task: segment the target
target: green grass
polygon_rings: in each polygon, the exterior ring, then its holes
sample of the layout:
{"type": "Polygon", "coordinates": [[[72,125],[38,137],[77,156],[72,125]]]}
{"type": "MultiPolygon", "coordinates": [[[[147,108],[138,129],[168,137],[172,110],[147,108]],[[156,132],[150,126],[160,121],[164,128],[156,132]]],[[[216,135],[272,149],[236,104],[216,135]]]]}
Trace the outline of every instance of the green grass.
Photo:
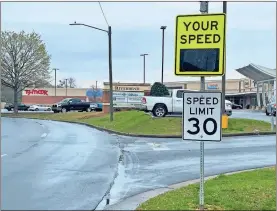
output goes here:
{"type": "MultiPolygon", "coordinates": [[[[109,121],[109,114],[97,113],[78,112],[70,113],[62,114],[64,113],[54,114],[49,113],[45,114],[42,113],[38,114],[30,113],[26,114],[20,113],[16,115],[12,114],[2,114],[2,116],[20,117],[31,118],[45,119],[58,120],[68,121],[83,122],[96,126],[116,131],[121,132],[136,134],[143,134],[152,135],[156,134],[163,135],[181,135],[182,128],[181,118],[168,117],[162,118],[153,118],[143,112],[139,111],[124,111],[120,112],[114,112],[114,121],[112,122],[109,121]]],[[[232,133],[236,133],[253,132],[257,130],[262,132],[271,130],[271,124],[267,122],[255,120],[247,119],[241,119],[229,118],[229,125],[228,129],[223,129],[223,134],[232,133]]]]}
{"type": "MultiPolygon", "coordinates": [[[[227,176],[225,175],[221,175],[214,179],[206,181],[204,186],[205,196],[204,205],[205,203],[205,209],[212,210],[276,210],[276,179],[275,168],[267,168],[263,169],[240,173],[227,176]]],[[[194,210],[199,209],[199,183],[178,189],[168,192],[153,198],[140,205],[136,210],[194,210]]]]}

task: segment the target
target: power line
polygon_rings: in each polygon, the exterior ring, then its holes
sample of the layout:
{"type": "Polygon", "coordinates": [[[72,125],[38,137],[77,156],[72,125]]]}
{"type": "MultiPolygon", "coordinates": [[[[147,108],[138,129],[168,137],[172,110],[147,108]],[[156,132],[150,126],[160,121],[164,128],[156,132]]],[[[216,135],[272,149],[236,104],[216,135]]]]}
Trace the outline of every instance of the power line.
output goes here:
{"type": "Polygon", "coordinates": [[[109,25],[104,12],[101,5],[100,1],[98,2],[101,10],[104,18],[108,26],[109,26],[109,25]]]}

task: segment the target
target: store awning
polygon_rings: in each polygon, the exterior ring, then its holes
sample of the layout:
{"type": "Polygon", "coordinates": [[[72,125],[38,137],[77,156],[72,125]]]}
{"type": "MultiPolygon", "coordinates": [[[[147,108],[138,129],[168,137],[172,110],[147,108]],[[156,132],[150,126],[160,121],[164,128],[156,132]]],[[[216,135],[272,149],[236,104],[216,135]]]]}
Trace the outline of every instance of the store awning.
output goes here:
{"type": "Polygon", "coordinates": [[[252,63],[248,65],[238,69],[236,69],[236,71],[248,78],[249,78],[255,81],[256,82],[261,81],[268,80],[276,78],[276,69],[272,69],[268,68],[258,65],[252,64],[252,63]]]}
{"type": "Polygon", "coordinates": [[[253,95],[257,93],[255,92],[241,92],[237,93],[227,93],[224,95],[229,96],[238,96],[253,95]]]}

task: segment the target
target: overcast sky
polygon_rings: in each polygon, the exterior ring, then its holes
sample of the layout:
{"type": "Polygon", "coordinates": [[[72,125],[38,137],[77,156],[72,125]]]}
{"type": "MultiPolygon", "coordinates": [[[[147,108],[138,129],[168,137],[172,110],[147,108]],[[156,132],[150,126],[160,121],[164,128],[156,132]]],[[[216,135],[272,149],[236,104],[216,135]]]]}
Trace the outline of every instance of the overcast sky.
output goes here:
{"type": "MultiPolygon", "coordinates": [[[[48,52],[52,55],[51,68],[55,67],[60,69],[57,74],[58,80],[67,77],[76,77],[78,87],[87,87],[94,84],[97,79],[100,85],[104,81],[108,81],[108,38],[105,33],[80,26],[69,26],[68,24],[76,21],[102,28],[107,30],[107,25],[101,11],[98,2],[61,2],[57,3],[47,2],[34,3],[30,2],[3,2],[2,7],[2,30],[25,31],[39,33],[46,44],[48,52]]],[[[169,3],[159,2],[155,3],[141,2],[130,3],[120,2],[102,2],[102,7],[106,15],[108,22],[112,27],[113,33],[112,39],[113,49],[113,75],[114,81],[127,82],[143,82],[143,61],[140,53],[148,53],[146,60],[146,82],[161,81],[161,50],[162,36],[161,25],[166,25],[165,36],[165,50],[164,81],[175,81],[194,80],[199,78],[180,77],[174,76],[174,51],[175,17],[180,14],[192,14],[199,13],[199,2],[175,2],[169,3]]],[[[235,69],[252,63],[271,68],[276,68],[276,2],[228,2],[227,17],[227,64],[226,68],[227,78],[239,78],[244,77],[237,73],[235,69]]],[[[214,13],[222,12],[222,3],[212,2],[209,5],[209,12],[214,13]]]]}

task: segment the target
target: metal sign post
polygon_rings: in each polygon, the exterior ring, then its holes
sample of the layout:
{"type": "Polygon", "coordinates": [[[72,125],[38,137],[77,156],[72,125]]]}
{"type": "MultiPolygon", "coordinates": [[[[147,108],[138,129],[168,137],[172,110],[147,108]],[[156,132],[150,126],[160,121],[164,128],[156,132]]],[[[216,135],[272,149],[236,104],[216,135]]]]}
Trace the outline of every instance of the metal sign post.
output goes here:
{"type": "Polygon", "coordinates": [[[226,18],[224,13],[208,14],[208,1],[200,2],[200,12],[203,14],[185,15],[179,15],[176,17],[175,48],[175,68],[174,73],[178,76],[194,76],[201,77],[201,83],[200,92],[193,92],[193,94],[189,94],[189,92],[185,91],[183,97],[183,140],[191,140],[200,141],[200,185],[199,200],[200,210],[204,210],[204,141],[221,141],[222,121],[222,101],[224,101],[221,96],[222,93],[218,92],[217,93],[205,92],[205,77],[212,76],[221,76],[225,74],[225,62],[226,52],[225,50],[226,18]]]}
{"type": "Polygon", "coordinates": [[[210,92],[206,91],[196,92],[188,92],[183,93],[183,140],[200,141],[200,185],[199,200],[200,210],[204,210],[204,141],[214,141],[218,142],[221,141],[222,135],[222,112],[221,108],[222,100],[222,92],[210,92]]]}
{"type": "MultiPolygon", "coordinates": [[[[199,208],[201,211],[204,210],[204,143],[202,140],[200,143],[200,184],[199,201],[199,208]]],[[[201,1],[200,4],[200,12],[203,13],[208,13],[208,1],[201,1]]],[[[205,77],[203,76],[201,76],[200,83],[201,81],[200,87],[200,91],[204,91],[205,89],[205,77]]]]}

